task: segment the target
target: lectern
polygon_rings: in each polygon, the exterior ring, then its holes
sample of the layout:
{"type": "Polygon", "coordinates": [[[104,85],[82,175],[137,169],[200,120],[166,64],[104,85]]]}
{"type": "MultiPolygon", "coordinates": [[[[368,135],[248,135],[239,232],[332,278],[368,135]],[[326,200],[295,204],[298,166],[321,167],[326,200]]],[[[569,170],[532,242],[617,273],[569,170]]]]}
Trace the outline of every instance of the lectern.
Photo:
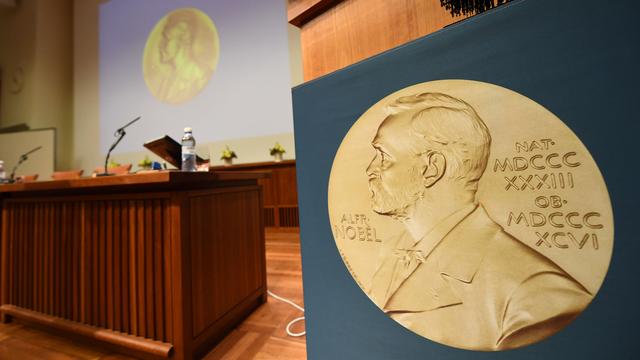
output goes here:
{"type": "Polygon", "coordinates": [[[207,173],[159,172],[146,174],[6,185],[0,187],[1,211],[1,298],[0,312],[4,322],[13,318],[99,342],[123,353],[144,358],[191,359],[203,355],[230,330],[266,299],[266,275],[261,187],[256,182],[265,174],[235,172],[207,173]]]}

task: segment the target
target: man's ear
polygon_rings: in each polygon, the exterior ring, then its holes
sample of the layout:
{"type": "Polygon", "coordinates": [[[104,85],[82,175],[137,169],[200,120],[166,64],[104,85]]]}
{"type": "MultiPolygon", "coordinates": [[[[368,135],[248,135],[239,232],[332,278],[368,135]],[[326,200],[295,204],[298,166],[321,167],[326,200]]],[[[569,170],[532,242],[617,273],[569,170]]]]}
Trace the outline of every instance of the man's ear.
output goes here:
{"type": "Polygon", "coordinates": [[[423,175],[424,183],[427,188],[432,186],[440,180],[443,176],[445,172],[446,166],[446,158],[441,153],[437,152],[433,152],[422,156],[425,161],[425,167],[423,171],[423,175]]]}

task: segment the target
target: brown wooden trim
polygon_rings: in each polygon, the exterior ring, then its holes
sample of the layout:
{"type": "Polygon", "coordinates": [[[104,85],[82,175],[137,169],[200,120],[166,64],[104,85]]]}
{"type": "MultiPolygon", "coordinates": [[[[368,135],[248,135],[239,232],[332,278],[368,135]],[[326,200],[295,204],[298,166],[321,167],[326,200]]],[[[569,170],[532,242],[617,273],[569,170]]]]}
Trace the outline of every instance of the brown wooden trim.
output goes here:
{"type": "Polygon", "coordinates": [[[289,0],[287,12],[288,22],[293,25],[300,27],[304,24],[310,21],[335,5],[341,2],[343,0],[289,0]]]}
{"type": "Polygon", "coordinates": [[[288,167],[295,166],[297,160],[293,159],[283,160],[279,162],[272,161],[264,162],[244,163],[234,164],[230,166],[217,166],[211,167],[211,172],[232,172],[239,171],[254,170],[258,169],[267,172],[269,168],[288,167]]]}
{"type": "Polygon", "coordinates": [[[198,172],[161,171],[157,172],[104,177],[43,181],[28,183],[20,183],[0,186],[0,193],[13,193],[54,190],[58,192],[67,190],[78,189],[92,189],[114,187],[118,187],[119,191],[124,186],[134,186],[143,187],[146,189],[153,185],[159,185],[172,186],[173,188],[184,187],[184,185],[195,185],[199,184],[218,185],[223,182],[227,181],[250,180],[255,180],[267,177],[270,175],[264,172],[248,172],[236,171],[214,172],[198,172]]]}
{"type": "Polygon", "coordinates": [[[12,305],[3,304],[0,308],[0,312],[5,316],[9,316],[35,323],[66,332],[86,337],[141,352],[164,358],[169,358],[173,352],[173,346],[170,344],[146,339],[117,332],[103,329],[43,314],[28,310],[12,305]]]}

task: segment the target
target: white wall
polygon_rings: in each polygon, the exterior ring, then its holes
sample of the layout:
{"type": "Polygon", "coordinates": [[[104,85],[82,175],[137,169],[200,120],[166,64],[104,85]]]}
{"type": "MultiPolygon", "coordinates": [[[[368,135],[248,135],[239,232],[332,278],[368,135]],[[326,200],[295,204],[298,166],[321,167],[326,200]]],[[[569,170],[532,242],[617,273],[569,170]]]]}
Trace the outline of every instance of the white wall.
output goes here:
{"type": "MultiPolygon", "coordinates": [[[[75,0],[73,6],[73,40],[74,46],[73,67],[73,127],[74,131],[73,138],[74,149],[73,168],[83,168],[88,173],[105,161],[99,147],[99,141],[98,58],[98,18],[99,4],[106,0],[75,0]]],[[[198,145],[198,154],[206,158],[213,154],[214,164],[220,164],[219,155],[225,145],[229,145],[238,155],[237,163],[257,162],[272,160],[267,150],[278,141],[288,150],[284,158],[295,158],[293,133],[280,134],[255,138],[231,139],[198,145]]],[[[300,50],[300,34],[297,28],[289,25],[289,32],[292,86],[302,83],[302,70],[300,50]]],[[[115,155],[114,160],[121,163],[131,163],[136,164],[147,155],[156,160],[161,160],[144,149],[140,143],[140,151],[115,155]]],[[[150,130],[149,140],[166,134],[155,134],[150,130]]],[[[178,140],[181,134],[167,134],[178,140]]],[[[144,126],[143,122],[133,126],[144,126]]],[[[198,136],[196,131],[195,136],[197,141],[198,136]]]]}
{"type": "Polygon", "coordinates": [[[6,126],[27,122],[33,116],[33,100],[35,85],[34,74],[35,70],[36,4],[36,0],[24,0],[18,9],[3,9],[0,13],[0,66],[3,74],[0,115],[0,126],[6,126]],[[24,74],[22,88],[18,91],[13,85],[12,78],[19,73],[24,74]]]}
{"type": "Polygon", "coordinates": [[[16,176],[29,175],[38,174],[40,180],[47,180],[54,171],[54,157],[55,151],[54,147],[56,131],[51,129],[0,134],[0,160],[4,160],[6,175],[9,176],[13,168],[17,163],[21,155],[31,150],[37,146],[43,147],[29,156],[27,161],[20,165],[16,172],[16,176]]]}
{"type": "MultiPolygon", "coordinates": [[[[98,6],[103,0],[21,0],[16,8],[0,7],[0,68],[3,74],[0,101],[0,127],[26,122],[31,128],[57,128],[56,165],[57,170],[80,168],[90,171],[102,163],[104,155],[100,153],[98,146],[99,131],[98,74],[98,6]],[[16,93],[11,92],[11,77],[21,68],[24,74],[22,91],[16,93]]],[[[198,146],[205,158],[210,151],[217,158],[226,143],[239,154],[238,162],[254,162],[271,160],[267,150],[278,140],[287,150],[286,158],[295,158],[293,133],[245,139],[230,139],[198,146]]],[[[291,85],[295,86],[303,82],[300,49],[300,32],[296,27],[289,25],[291,85]]],[[[116,161],[137,163],[147,153],[140,144],[140,152],[118,155],[116,161]]],[[[177,139],[181,134],[169,134],[177,139]]],[[[165,134],[154,134],[149,137],[161,136],[165,134]]]]}
{"type": "Polygon", "coordinates": [[[23,123],[28,124],[32,129],[49,128],[57,128],[56,163],[58,169],[70,168],[73,149],[72,145],[72,51],[72,0],[22,0],[16,8],[4,8],[0,14],[0,67],[3,71],[2,92],[0,110],[0,127],[23,123]],[[19,73],[23,73],[23,85],[21,90],[17,92],[12,83],[12,77],[19,73]]]}

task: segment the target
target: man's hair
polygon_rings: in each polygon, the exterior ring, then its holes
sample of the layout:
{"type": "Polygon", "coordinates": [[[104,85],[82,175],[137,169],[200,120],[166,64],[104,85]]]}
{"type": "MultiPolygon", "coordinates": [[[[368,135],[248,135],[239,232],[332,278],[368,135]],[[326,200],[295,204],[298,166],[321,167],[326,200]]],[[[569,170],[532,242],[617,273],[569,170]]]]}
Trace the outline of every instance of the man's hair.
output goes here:
{"type": "Polygon", "coordinates": [[[467,103],[459,99],[440,93],[421,93],[415,95],[400,97],[385,108],[390,115],[395,115],[408,113],[410,117],[410,132],[414,137],[412,146],[417,156],[439,151],[446,159],[445,177],[464,182],[467,188],[477,191],[477,184],[487,165],[490,149],[491,138],[487,127],[473,108],[467,103]]]}

